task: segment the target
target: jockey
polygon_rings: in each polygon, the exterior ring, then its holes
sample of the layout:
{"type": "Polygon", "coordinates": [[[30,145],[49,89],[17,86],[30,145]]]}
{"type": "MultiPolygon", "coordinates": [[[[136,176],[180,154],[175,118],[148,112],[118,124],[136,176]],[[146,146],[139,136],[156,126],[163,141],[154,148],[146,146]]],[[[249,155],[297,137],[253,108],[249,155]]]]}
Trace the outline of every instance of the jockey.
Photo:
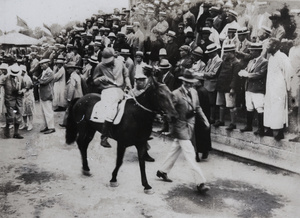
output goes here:
{"type": "Polygon", "coordinates": [[[105,106],[103,113],[106,117],[104,122],[103,127],[100,144],[104,147],[111,147],[107,140],[109,136],[112,125],[113,120],[116,116],[118,103],[123,99],[124,95],[124,88],[128,88],[131,89],[131,85],[128,70],[123,62],[119,60],[114,57],[114,49],[110,48],[105,48],[102,53],[102,61],[96,67],[94,72],[93,81],[96,86],[100,86],[102,91],[101,96],[101,100],[105,106]]]}

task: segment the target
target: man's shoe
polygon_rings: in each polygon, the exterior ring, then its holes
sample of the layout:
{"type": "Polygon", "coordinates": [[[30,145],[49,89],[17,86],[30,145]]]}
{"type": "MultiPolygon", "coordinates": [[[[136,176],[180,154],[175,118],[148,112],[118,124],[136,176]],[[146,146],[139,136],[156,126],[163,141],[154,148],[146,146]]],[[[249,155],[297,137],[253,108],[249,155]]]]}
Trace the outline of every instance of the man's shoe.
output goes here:
{"type": "Polygon", "coordinates": [[[284,139],[284,135],[281,131],[279,132],[278,133],[275,137],[274,135],[274,139],[277,141],[281,141],[279,140],[284,139]]]}
{"type": "Polygon", "coordinates": [[[224,126],[226,124],[224,122],[217,120],[219,121],[217,121],[212,125],[217,128],[221,126],[224,126]]]}
{"type": "Polygon", "coordinates": [[[59,126],[65,128],[66,126],[67,125],[61,124],[59,124],[59,126]]]}
{"type": "Polygon", "coordinates": [[[201,185],[197,185],[197,189],[199,193],[204,194],[211,189],[210,188],[210,187],[206,185],[203,183],[199,184],[201,185]]]}
{"type": "Polygon", "coordinates": [[[45,128],[39,131],[42,133],[45,132],[49,130],[47,126],[46,128],[45,128]]]}
{"type": "Polygon", "coordinates": [[[33,129],[33,125],[32,124],[28,124],[27,130],[30,131],[33,129]]]}
{"type": "Polygon", "coordinates": [[[234,129],[236,129],[236,125],[232,123],[230,123],[230,124],[226,129],[226,130],[231,131],[234,129]]]}
{"type": "Polygon", "coordinates": [[[107,140],[108,140],[108,137],[104,137],[102,138],[101,139],[101,143],[100,141],[101,146],[108,148],[111,148],[111,146],[107,140]]]}
{"type": "Polygon", "coordinates": [[[172,182],[172,180],[168,178],[167,173],[162,172],[158,170],[156,175],[158,175],[156,176],[163,179],[163,181],[168,182],[172,182]]]}
{"type": "Polygon", "coordinates": [[[208,152],[205,152],[203,153],[201,158],[203,159],[207,159],[209,154],[208,152]]]}
{"type": "Polygon", "coordinates": [[[45,134],[50,134],[55,132],[55,129],[48,129],[48,130],[43,133],[45,134]]]}
{"type": "Polygon", "coordinates": [[[53,111],[55,112],[59,112],[67,110],[66,109],[62,107],[58,107],[58,108],[53,111]]]}
{"type": "Polygon", "coordinates": [[[198,153],[197,152],[195,158],[196,162],[200,162],[201,161],[198,153]]]}
{"type": "Polygon", "coordinates": [[[240,129],[240,132],[243,132],[241,133],[246,132],[250,132],[254,129],[250,126],[246,126],[242,129],[240,129]]]}
{"type": "Polygon", "coordinates": [[[254,132],[254,135],[258,135],[262,137],[263,135],[264,137],[264,130],[262,129],[256,129],[258,130],[254,132]]]}
{"type": "Polygon", "coordinates": [[[19,134],[15,134],[14,133],[13,138],[18,139],[23,139],[24,137],[19,134]]]}
{"type": "Polygon", "coordinates": [[[264,136],[269,136],[273,137],[273,130],[269,128],[264,132],[264,136]]]}
{"type": "Polygon", "coordinates": [[[4,131],[2,132],[4,132],[4,136],[7,138],[10,138],[10,131],[9,127],[4,127],[4,131]]]}

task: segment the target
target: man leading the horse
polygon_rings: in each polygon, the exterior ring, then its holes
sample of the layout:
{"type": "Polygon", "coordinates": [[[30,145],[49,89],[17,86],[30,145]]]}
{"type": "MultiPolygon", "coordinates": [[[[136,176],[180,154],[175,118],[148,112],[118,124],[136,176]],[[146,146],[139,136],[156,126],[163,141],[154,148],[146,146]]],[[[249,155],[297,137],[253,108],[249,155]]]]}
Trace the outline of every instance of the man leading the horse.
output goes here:
{"type": "Polygon", "coordinates": [[[197,190],[201,193],[205,193],[211,188],[205,184],[206,180],[201,169],[194,159],[194,148],[191,141],[194,133],[195,119],[198,115],[206,129],[210,127],[209,122],[202,110],[199,103],[199,98],[196,90],[192,88],[194,83],[198,81],[194,76],[192,71],[186,69],[183,74],[183,75],[178,78],[182,80],[182,86],[177,89],[173,91],[174,97],[174,104],[175,108],[178,113],[179,117],[172,124],[172,130],[171,132],[174,139],[166,158],[161,168],[157,172],[157,177],[162,178],[166,182],[172,182],[172,180],[168,177],[167,173],[169,173],[173,167],[177,159],[181,152],[183,153],[185,158],[191,167],[196,173],[202,183],[197,186],[197,190]]]}
{"type": "Polygon", "coordinates": [[[114,49],[110,48],[105,48],[102,53],[102,58],[101,63],[98,64],[94,72],[93,81],[96,86],[99,86],[102,91],[101,94],[101,102],[105,105],[104,110],[102,113],[105,114],[105,121],[103,127],[100,144],[104,147],[111,147],[107,140],[109,136],[112,125],[113,120],[116,116],[118,103],[123,99],[124,95],[124,88],[132,89],[130,82],[128,70],[123,62],[119,60],[114,57],[114,49]]]}

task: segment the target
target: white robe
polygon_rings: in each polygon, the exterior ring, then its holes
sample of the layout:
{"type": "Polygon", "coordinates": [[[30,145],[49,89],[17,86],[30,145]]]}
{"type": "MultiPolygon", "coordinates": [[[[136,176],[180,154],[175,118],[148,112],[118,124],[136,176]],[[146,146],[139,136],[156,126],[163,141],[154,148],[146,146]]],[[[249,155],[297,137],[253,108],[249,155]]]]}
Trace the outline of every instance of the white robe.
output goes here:
{"type": "Polygon", "coordinates": [[[300,96],[300,61],[299,63],[300,57],[300,45],[298,45],[292,47],[289,52],[289,56],[293,71],[292,75],[293,75],[292,79],[291,80],[291,97],[295,99],[294,105],[299,107],[300,101],[299,102],[300,96]]]}
{"type": "Polygon", "coordinates": [[[272,129],[282,129],[284,125],[288,126],[288,96],[286,92],[290,90],[291,70],[291,66],[289,58],[283,53],[278,50],[274,55],[269,57],[266,85],[265,103],[264,110],[264,126],[269,127],[272,129]]]}

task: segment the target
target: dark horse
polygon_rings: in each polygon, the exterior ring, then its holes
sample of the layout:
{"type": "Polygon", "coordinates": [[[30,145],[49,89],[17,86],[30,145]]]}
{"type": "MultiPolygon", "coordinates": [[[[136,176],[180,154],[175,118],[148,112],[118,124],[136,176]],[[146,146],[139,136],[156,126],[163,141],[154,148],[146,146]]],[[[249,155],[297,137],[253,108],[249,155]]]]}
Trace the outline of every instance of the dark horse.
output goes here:
{"type": "MultiPolygon", "coordinates": [[[[117,186],[117,177],[118,171],[122,163],[126,147],[134,145],[137,149],[141,175],[142,184],[144,188],[145,193],[152,193],[151,187],[148,183],[145,171],[145,163],[144,156],[147,150],[147,141],[149,138],[152,131],[152,126],[156,113],[164,112],[170,120],[171,119],[178,116],[172,101],[172,94],[166,85],[158,83],[152,76],[149,79],[150,84],[144,93],[135,98],[127,100],[123,117],[120,123],[112,127],[112,138],[117,141],[117,157],[116,166],[112,174],[112,178],[110,181],[111,186],[113,187],[117,186]]],[[[102,123],[96,123],[89,120],[94,106],[102,97],[98,94],[87,94],[81,98],[73,100],[69,108],[69,114],[67,119],[66,134],[66,143],[71,144],[76,140],[79,149],[81,153],[83,166],[82,170],[84,175],[89,175],[89,171],[90,171],[87,160],[87,149],[89,144],[93,138],[96,131],[102,132],[102,123]]]]}

